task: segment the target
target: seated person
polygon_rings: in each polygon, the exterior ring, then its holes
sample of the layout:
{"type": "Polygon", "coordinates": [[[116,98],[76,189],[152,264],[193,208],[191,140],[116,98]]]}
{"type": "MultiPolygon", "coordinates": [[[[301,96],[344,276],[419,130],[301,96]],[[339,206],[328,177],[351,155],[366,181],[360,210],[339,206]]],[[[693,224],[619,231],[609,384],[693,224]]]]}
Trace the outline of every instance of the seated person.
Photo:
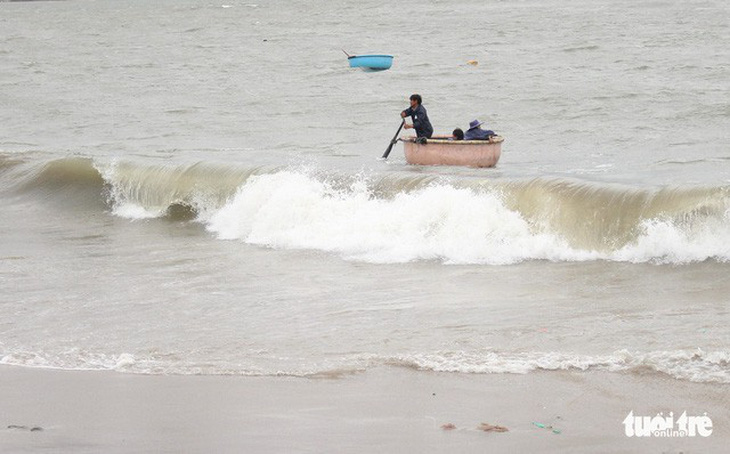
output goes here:
{"type": "Polygon", "coordinates": [[[483,123],[476,119],[470,122],[469,128],[464,135],[464,140],[489,140],[490,137],[496,135],[494,131],[481,129],[480,127],[483,123]]]}
{"type": "Polygon", "coordinates": [[[455,129],[454,129],[451,135],[433,135],[432,137],[433,139],[450,140],[464,140],[464,133],[462,129],[458,128],[457,128],[455,129]]]}

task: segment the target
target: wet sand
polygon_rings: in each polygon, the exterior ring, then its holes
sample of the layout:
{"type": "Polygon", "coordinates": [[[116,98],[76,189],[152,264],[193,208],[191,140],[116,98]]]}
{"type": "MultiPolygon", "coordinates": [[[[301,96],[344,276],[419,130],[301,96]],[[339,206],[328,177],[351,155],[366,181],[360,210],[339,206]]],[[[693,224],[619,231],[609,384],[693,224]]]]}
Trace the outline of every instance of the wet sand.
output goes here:
{"type": "Polygon", "coordinates": [[[424,372],[400,368],[383,368],[337,378],[133,375],[113,372],[65,371],[1,366],[2,402],[0,409],[0,452],[147,452],[366,453],[379,452],[436,453],[531,452],[725,452],[730,442],[730,390],[727,385],[691,383],[651,372],[644,375],[595,372],[542,372],[527,374],[466,375],[424,372]],[[638,416],[654,416],[659,412],[711,416],[714,432],[708,437],[680,438],[628,438],[621,423],[631,410],[638,416]],[[480,431],[481,423],[506,427],[508,432],[480,431]],[[449,430],[441,428],[448,423],[456,428],[449,430]]]}

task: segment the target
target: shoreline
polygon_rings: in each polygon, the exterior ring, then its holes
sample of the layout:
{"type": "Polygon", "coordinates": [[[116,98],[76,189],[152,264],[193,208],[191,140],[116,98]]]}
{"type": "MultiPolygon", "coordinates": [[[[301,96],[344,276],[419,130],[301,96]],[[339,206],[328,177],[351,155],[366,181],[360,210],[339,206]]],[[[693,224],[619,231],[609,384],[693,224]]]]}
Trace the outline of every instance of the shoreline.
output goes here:
{"type": "Polygon", "coordinates": [[[70,371],[0,366],[0,385],[4,391],[0,415],[0,452],[51,450],[55,452],[326,452],[350,453],[391,452],[692,452],[723,452],[730,441],[729,386],[681,381],[655,373],[645,375],[604,372],[546,371],[522,375],[508,374],[465,375],[386,367],[339,378],[133,375],[109,371],[70,371]],[[678,438],[626,437],[622,422],[631,410],[637,416],[654,416],[659,412],[700,416],[707,412],[713,423],[712,435],[678,438]],[[508,432],[480,431],[481,423],[506,427],[508,432]]]}

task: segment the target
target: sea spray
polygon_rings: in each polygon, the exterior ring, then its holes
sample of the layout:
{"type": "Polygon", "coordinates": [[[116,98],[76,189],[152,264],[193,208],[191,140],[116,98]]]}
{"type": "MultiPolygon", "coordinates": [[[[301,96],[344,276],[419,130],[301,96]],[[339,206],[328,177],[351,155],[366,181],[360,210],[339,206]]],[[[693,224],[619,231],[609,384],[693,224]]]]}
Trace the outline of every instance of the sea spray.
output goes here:
{"type": "Polygon", "coordinates": [[[449,264],[512,264],[527,260],[573,261],[598,260],[667,263],[685,263],[713,259],[726,262],[730,257],[730,226],[723,194],[716,195],[714,205],[688,191],[667,195],[667,190],[656,195],[632,189],[612,194],[613,189],[583,188],[571,192],[572,203],[558,203],[561,199],[553,195],[551,204],[537,211],[521,206],[526,212],[513,208],[514,193],[534,192],[541,186],[534,182],[524,186],[475,188],[462,186],[457,182],[429,182],[419,187],[394,193],[391,197],[376,197],[369,185],[357,180],[348,188],[338,187],[308,174],[282,170],[276,173],[252,176],[225,205],[203,221],[218,238],[277,248],[322,250],[337,253],[346,258],[376,263],[402,263],[417,260],[437,260],[449,264]],[[582,246],[590,236],[603,238],[597,246],[582,246]],[[601,199],[620,201],[614,207],[599,204],[601,199]],[[584,208],[592,203],[600,205],[599,211],[589,212],[584,208]],[[690,200],[678,207],[675,200],[679,198],[690,200]],[[599,224],[611,227],[601,232],[599,224]]]}
{"type": "Polygon", "coordinates": [[[97,166],[106,184],[106,197],[115,215],[132,219],[145,219],[165,216],[179,207],[187,207],[190,211],[205,216],[208,210],[217,210],[232,193],[251,175],[262,169],[258,168],[238,167],[234,168],[211,164],[199,163],[177,166],[144,166],[126,162],[112,161],[111,163],[97,166]]]}
{"type": "Polygon", "coordinates": [[[225,206],[207,221],[208,229],[222,239],[238,239],[248,243],[281,248],[313,249],[337,252],[348,258],[378,263],[397,263],[418,260],[441,260],[447,263],[480,263],[503,264],[518,261],[537,253],[561,249],[557,237],[532,233],[528,224],[515,212],[506,209],[496,194],[489,192],[478,193],[470,189],[459,188],[446,184],[434,184],[409,192],[401,192],[388,199],[374,198],[365,185],[355,184],[347,191],[333,189],[329,184],[299,173],[282,172],[275,174],[252,177],[225,206]]]}
{"type": "Polygon", "coordinates": [[[204,162],[173,166],[145,165],[128,162],[97,163],[89,159],[65,158],[42,163],[16,162],[4,176],[4,186],[21,196],[51,201],[51,209],[100,210],[105,205],[113,215],[132,220],[166,218],[171,221],[198,221],[217,238],[276,248],[321,250],[334,253],[344,258],[375,263],[402,263],[417,260],[433,260],[448,264],[513,264],[528,260],[571,261],[602,260],[638,263],[663,263],[680,264],[709,260],[730,261],[730,189],[726,187],[678,187],[646,188],[568,179],[502,180],[498,179],[446,177],[427,174],[361,172],[357,174],[329,172],[325,169],[296,167],[284,169],[262,167],[228,166],[204,162]]]}

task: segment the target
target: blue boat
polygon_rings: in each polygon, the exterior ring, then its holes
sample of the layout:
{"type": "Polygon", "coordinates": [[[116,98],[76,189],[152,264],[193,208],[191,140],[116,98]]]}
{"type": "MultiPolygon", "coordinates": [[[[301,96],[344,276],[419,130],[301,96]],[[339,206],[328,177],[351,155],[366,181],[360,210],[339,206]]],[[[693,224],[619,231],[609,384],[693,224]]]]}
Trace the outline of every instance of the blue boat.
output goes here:
{"type": "Polygon", "coordinates": [[[359,67],[366,71],[380,71],[389,69],[392,64],[393,56],[389,55],[384,55],[370,54],[368,55],[358,55],[348,56],[349,65],[353,68],[359,67]]]}

